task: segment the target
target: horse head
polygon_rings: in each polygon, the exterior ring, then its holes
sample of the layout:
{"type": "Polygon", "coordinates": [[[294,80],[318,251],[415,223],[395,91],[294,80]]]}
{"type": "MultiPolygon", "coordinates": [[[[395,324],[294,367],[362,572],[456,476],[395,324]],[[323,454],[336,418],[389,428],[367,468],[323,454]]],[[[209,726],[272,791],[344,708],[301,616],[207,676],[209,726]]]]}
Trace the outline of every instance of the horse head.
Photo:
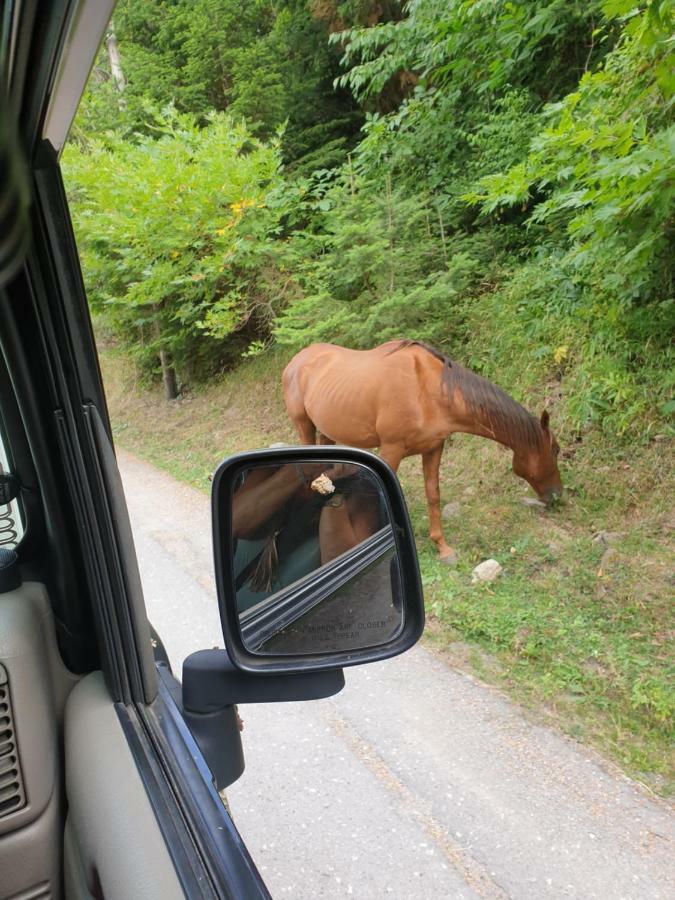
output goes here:
{"type": "Polygon", "coordinates": [[[514,449],[513,461],[512,465],[514,473],[527,481],[537,494],[540,500],[548,504],[555,498],[562,495],[563,488],[557,462],[560,447],[549,427],[549,414],[545,409],[540,418],[541,438],[536,447],[530,447],[514,449]]]}

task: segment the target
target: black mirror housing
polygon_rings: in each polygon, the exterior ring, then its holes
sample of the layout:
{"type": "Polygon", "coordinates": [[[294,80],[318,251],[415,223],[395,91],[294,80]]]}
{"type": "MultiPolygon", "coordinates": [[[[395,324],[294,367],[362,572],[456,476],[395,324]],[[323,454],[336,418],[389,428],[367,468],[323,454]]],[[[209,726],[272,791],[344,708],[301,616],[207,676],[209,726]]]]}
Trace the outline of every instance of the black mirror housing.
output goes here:
{"type": "MultiPolygon", "coordinates": [[[[424,604],[414,537],[402,491],[396,475],[382,459],[367,451],[346,447],[320,445],[276,448],[238,454],[223,461],[213,477],[212,510],[215,573],[223,635],[230,659],[237,668],[250,673],[269,674],[296,673],[334,669],[385,659],[404,652],[417,642],[424,629],[424,604]],[[253,559],[243,571],[236,559],[242,534],[250,538],[244,527],[276,491],[285,477],[293,492],[293,478],[305,507],[287,499],[278,507],[297,533],[297,522],[311,504],[314,518],[342,515],[333,511],[346,497],[351,509],[363,509],[366,498],[377,506],[379,518],[349,544],[325,556],[325,518],[319,555],[319,525],[315,526],[315,561],[280,587],[267,581],[265,590],[256,582],[257,595],[248,588],[245,606],[242,600],[242,578],[247,577],[255,560],[254,553],[265,540],[251,541],[253,559]],[[241,516],[242,502],[234,497],[246,482],[259,484],[270,479],[256,495],[249,491],[247,521],[241,516]],[[330,630],[338,633],[330,640],[308,642],[305,633],[330,630]],[[301,623],[323,621],[322,625],[304,626],[304,644],[297,639],[301,623]],[[387,596],[374,597],[374,584],[380,588],[387,581],[387,596]],[[317,617],[330,605],[329,624],[317,617]]],[[[278,514],[272,524],[264,521],[262,531],[273,536],[267,543],[281,533],[278,514]]],[[[280,538],[280,551],[275,547],[272,556],[278,564],[284,544],[280,538]]]]}
{"type": "MultiPolygon", "coordinates": [[[[316,700],[332,696],[341,691],[345,683],[341,668],[323,672],[309,672],[282,676],[260,677],[236,670],[226,650],[198,650],[184,660],[182,676],[181,705],[183,715],[209,766],[217,789],[222,790],[238,779],[244,773],[245,763],[237,706],[241,704],[316,700]]],[[[168,671],[168,663],[159,667],[161,678],[164,670],[168,671]]]]}

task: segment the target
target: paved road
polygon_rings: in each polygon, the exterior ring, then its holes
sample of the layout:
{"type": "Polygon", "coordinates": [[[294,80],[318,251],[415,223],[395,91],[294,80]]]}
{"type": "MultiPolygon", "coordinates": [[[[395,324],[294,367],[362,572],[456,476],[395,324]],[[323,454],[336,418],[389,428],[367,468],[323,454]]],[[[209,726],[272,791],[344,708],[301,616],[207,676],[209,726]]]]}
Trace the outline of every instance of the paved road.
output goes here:
{"type": "MultiPolygon", "coordinates": [[[[498,693],[451,668],[420,646],[395,660],[347,670],[347,687],[336,698],[312,702],[242,707],[247,771],[228,793],[233,816],[274,897],[307,900],[348,896],[365,900],[387,897],[438,900],[468,898],[582,898],[586,900],[651,900],[675,897],[674,829],[672,813],[636,785],[605,767],[593,753],[525,719],[519,709],[498,693]]],[[[161,633],[177,674],[186,655],[196,649],[222,645],[212,572],[208,498],[123,452],[119,458],[134,528],[150,618],[161,633]]]]}

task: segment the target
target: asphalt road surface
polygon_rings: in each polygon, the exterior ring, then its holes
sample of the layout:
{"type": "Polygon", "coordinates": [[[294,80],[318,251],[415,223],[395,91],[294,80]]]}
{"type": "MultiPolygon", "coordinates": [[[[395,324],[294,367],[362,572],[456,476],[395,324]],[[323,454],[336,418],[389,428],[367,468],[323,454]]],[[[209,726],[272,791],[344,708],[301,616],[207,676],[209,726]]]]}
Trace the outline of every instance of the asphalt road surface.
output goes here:
{"type": "MultiPolygon", "coordinates": [[[[247,771],[227,792],[233,817],[273,896],[305,900],[320,898],[448,898],[582,898],[586,900],[655,900],[675,897],[675,832],[672,811],[586,749],[531,721],[500,693],[451,668],[421,646],[396,659],[346,670],[346,688],[334,698],[316,702],[242,706],[247,771]]],[[[194,650],[223,645],[213,580],[209,498],[121,451],[119,459],[132,521],[150,619],[163,637],[176,674],[180,675],[182,660],[194,650]]]]}

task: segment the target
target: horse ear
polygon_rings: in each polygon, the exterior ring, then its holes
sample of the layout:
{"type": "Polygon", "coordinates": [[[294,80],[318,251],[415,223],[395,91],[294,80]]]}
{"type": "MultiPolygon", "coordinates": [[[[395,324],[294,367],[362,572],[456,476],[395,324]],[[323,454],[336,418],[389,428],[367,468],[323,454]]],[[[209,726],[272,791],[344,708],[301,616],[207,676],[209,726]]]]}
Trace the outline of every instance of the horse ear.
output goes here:
{"type": "Polygon", "coordinates": [[[540,423],[544,430],[548,430],[549,424],[549,419],[550,419],[548,410],[545,409],[541,414],[540,423]]]}

